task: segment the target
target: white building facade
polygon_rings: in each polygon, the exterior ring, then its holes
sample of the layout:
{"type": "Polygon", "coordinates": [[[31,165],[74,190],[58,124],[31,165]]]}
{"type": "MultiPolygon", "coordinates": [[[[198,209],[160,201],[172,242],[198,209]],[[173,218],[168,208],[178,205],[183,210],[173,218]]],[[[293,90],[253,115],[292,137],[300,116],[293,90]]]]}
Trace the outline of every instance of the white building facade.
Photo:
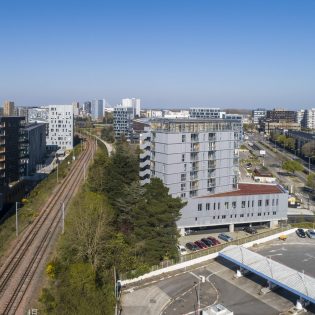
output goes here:
{"type": "Polygon", "coordinates": [[[265,117],[266,117],[267,111],[266,109],[259,108],[257,109],[256,109],[252,111],[253,123],[255,124],[259,124],[259,120],[265,117]]]}
{"type": "Polygon", "coordinates": [[[141,105],[141,100],[137,98],[124,98],[126,99],[122,99],[121,107],[129,107],[133,108],[133,113],[134,117],[140,117],[141,105]]]}
{"type": "Polygon", "coordinates": [[[207,108],[195,107],[189,109],[189,116],[190,118],[207,119],[213,119],[224,118],[225,114],[225,112],[221,111],[220,108],[207,108]]]}
{"type": "Polygon", "coordinates": [[[69,150],[73,149],[73,105],[48,105],[48,124],[49,122],[48,134],[46,138],[46,143],[48,148],[52,150],[56,149],[69,150]]]}
{"type": "Polygon", "coordinates": [[[140,179],[142,185],[149,183],[151,178],[155,177],[161,179],[173,197],[179,197],[187,203],[181,211],[181,217],[177,223],[182,234],[186,229],[223,225],[228,226],[232,232],[235,224],[249,224],[263,222],[269,222],[272,226],[277,224],[279,220],[285,220],[287,211],[287,195],[281,187],[276,185],[239,184],[239,149],[242,126],[240,119],[195,119],[156,119],[151,121],[150,131],[142,134],[140,138],[140,179]]]}
{"type": "Polygon", "coordinates": [[[304,110],[303,120],[302,118],[301,122],[301,126],[305,128],[314,130],[315,128],[315,108],[310,109],[304,110]]]}

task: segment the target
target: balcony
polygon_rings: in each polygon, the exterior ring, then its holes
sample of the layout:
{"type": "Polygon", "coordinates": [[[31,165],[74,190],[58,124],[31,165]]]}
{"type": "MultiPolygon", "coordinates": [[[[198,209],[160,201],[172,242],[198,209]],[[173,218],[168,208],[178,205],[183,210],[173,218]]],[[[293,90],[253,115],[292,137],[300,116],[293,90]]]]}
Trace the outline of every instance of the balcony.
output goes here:
{"type": "Polygon", "coordinates": [[[191,151],[194,152],[198,152],[200,149],[200,145],[196,143],[192,144],[191,145],[191,151]]]}
{"type": "Polygon", "coordinates": [[[198,153],[194,152],[196,153],[191,153],[190,157],[191,161],[197,161],[199,157],[198,158],[198,153]]]}
{"type": "Polygon", "coordinates": [[[0,156],[0,162],[5,162],[5,156],[0,156]]]}

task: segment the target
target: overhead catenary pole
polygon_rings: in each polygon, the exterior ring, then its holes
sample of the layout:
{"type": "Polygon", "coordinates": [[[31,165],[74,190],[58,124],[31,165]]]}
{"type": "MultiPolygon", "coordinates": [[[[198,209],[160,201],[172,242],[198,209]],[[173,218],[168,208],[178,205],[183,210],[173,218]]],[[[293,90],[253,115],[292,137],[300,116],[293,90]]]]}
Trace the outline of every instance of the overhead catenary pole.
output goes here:
{"type": "Polygon", "coordinates": [[[18,238],[18,232],[19,234],[18,227],[18,202],[16,202],[16,235],[18,238]]]}
{"type": "Polygon", "coordinates": [[[64,233],[65,221],[64,223],[65,219],[65,206],[63,201],[62,206],[62,234],[64,234],[64,233]]]}
{"type": "Polygon", "coordinates": [[[86,180],[86,163],[84,163],[83,173],[84,177],[84,183],[86,180]]]}

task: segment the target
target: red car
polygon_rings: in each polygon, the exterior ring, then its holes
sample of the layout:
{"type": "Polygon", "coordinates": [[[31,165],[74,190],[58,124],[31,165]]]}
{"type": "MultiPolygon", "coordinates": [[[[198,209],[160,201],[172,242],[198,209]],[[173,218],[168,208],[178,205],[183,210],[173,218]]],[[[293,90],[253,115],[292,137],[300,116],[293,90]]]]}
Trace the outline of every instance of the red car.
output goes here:
{"type": "Polygon", "coordinates": [[[196,246],[197,245],[200,249],[205,249],[208,247],[201,241],[196,241],[194,242],[196,246]]]}
{"type": "Polygon", "coordinates": [[[221,244],[219,240],[213,237],[208,237],[208,239],[212,242],[214,246],[217,245],[221,244]]]}

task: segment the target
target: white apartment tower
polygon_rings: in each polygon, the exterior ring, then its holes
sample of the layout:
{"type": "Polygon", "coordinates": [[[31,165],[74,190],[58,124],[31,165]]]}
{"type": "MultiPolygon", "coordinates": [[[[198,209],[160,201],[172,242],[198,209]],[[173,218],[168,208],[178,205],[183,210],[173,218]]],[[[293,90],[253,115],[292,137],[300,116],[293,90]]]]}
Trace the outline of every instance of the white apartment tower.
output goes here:
{"type": "Polygon", "coordinates": [[[239,182],[239,149],[242,131],[242,121],[231,116],[230,119],[207,119],[203,118],[179,119],[171,119],[159,118],[151,120],[149,130],[140,136],[140,181],[142,185],[149,183],[151,178],[160,178],[173,197],[178,197],[187,202],[181,211],[181,217],[177,223],[182,235],[187,229],[216,226],[227,226],[232,233],[235,224],[269,223],[271,227],[277,225],[279,220],[285,220],[287,211],[287,194],[279,185],[247,184],[239,182]]]}
{"type": "Polygon", "coordinates": [[[301,119],[302,125],[302,127],[309,129],[315,130],[315,108],[313,108],[311,109],[304,110],[304,115],[302,121],[301,119]]]}
{"type": "Polygon", "coordinates": [[[69,150],[73,149],[73,105],[48,105],[48,120],[49,126],[48,135],[46,139],[47,146],[52,149],[56,149],[69,150]]]}

